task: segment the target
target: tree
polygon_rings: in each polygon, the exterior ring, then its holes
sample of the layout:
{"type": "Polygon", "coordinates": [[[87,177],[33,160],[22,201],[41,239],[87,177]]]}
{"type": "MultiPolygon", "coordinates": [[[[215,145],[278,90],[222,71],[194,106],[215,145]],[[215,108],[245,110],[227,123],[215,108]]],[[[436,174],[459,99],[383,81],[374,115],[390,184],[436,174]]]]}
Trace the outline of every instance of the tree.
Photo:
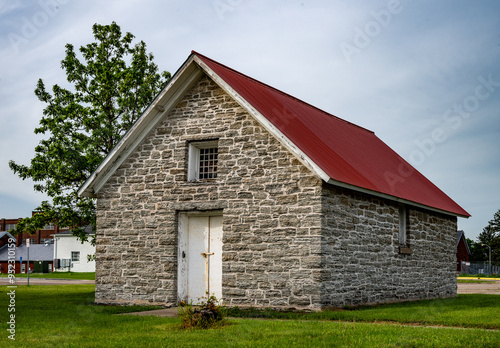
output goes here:
{"type": "Polygon", "coordinates": [[[499,210],[494,214],[494,218],[493,219],[489,221],[489,225],[495,233],[500,234],[500,210],[499,210]]]}
{"type": "Polygon", "coordinates": [[[491,225],[487,225],[489,226],[484,227],[482,232],[480,233],[478,237],[478,241],[481,243],[490,245],[490,244],[494,242],[496,237],[497,233],[495,233],[491,225]]]}
{"type": "MultiPolygon", "coordinates": [[[[500,210],[494,214],[494,218],[489,221],[488,226],[484,227],[482,232],[478,235],[478,242],[481,244],[485,244],[491,247],[491,259],[493,263],[500,263],[500,210]]],[[[487,256],[489,252],[488,247],[482,246],[484,249],[487,256]]]]}
{"type": "Polygon", "coordinates": [[[469,247],[469,249],[471,253],[469,257],[470,261],[473,262],[487,261],[488,259],[488,254],[486,248],[482,247],[481,244],[474,241],[468,238],[467,239],[467,243],[469,247]]]}
{"type": "MultiPolygon", "coordinates": [[[[71,91],[56,84],[52,88],[52,94],[48,93],[43,82],[40,78],[34,92],[41,102],[47,104],[35,133],[48,136],[35,147],[35,156],[31,160],[30,165],[22,165],[11,160],[8,165],[23,180],[29,178],[35,181],[34,190],[48,194],[52,202],[45,201],[37,208],[38,214],[22,219],[13,233],[29,232],[33,233],[48,223],[55,223],[61,226],[81,226],[91,223],[95,226],[96,210],[94,199],[78,197],[77,190],[135,122],[157,94],[170,79],[170,73],[166,71],[159,73],[157,65],[153,63],[154,56],[146,51],[146,44],[142,41],[133,45],[134,36],[129,32],[122,36],[120,27],[114,22],[110,25],[95,24],[92,29],[95,41],[80,48],[84,63],[79,60],[71,44],[66,44],[66,56],[60,64],[67,76],[67,81],[74,86],[71,91]]],[[[86,238],[81,232],[80,237],[86,238]]]]}

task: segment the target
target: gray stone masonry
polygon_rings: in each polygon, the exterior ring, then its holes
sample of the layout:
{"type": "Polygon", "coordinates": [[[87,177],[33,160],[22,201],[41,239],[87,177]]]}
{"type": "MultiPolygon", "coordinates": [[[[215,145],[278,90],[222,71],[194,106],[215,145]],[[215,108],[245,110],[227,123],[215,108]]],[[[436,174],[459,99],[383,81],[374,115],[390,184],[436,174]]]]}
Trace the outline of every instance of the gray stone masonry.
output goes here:
{"type": "Polygon", "coordinates": [[[409,207],[407,221],[407,244],[412,251],[411,255],[399,254],[399,207],[397,203],[325,184],[323,192],[323,221],[321,255],[322,255],[321,300],[322,307],[331,307],[434,298],[440,298],[456,296],[456,262],[455,258],[456,228],[456,218],[415,208],[409,207]]]}
{"type": "Polygon", "coordinates": [[[454,278],[454,240],[457,219],[410,208],[409,240],[413,253],[405,256],[398,253],[398,207],[395,203],[325,184],[304,166],[251,116],[209,78],[205,76],[195,85],[120,167],[98,194],[96,269],[96,302],[111,303],[145,303],[171,305],[177,303],[177,228],[179,212],[195,210],[223,210],[223,297],[226,305],[311,308],[412,299],[453,296],[457,293],[454,278]],[[219,163],[217,179],[195,182],[187,181],[188,142],[218,139],[219,163]]]}
{"type": "Polygon", "coordinates": [[[312,306],[319,302],[320,284],[311,275],[320,269],[321,182],[283,146],[213,82],[205,76],[192,89],[160,125],[150,133],[99,193],[97,226],[98,230],[96,273],[96,300],[102,302],[139,302],[170,304],[177,302],[177,227],[178,211],[223,209],[223,298],[228,305],[281,306],[312,306]],[[195,182],[186,181],[188,141],[218,139],[219,155],[218,177],[214,180],[195,182]]]}

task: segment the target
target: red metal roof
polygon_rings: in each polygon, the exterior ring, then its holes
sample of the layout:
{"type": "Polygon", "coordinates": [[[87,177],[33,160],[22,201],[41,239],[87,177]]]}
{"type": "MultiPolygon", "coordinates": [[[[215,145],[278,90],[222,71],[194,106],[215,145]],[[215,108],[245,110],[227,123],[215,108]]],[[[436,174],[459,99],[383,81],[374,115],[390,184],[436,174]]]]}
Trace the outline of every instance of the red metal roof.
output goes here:
{"type": "Polygon", "coordinates": [[[468,217],[468,213],[370,131],[321,110],[300,100],[234,70],[198,53],[193,51],[205,64],[278,129],[331,178],[336,181],[410,201],[457,215],[468,217]]]}

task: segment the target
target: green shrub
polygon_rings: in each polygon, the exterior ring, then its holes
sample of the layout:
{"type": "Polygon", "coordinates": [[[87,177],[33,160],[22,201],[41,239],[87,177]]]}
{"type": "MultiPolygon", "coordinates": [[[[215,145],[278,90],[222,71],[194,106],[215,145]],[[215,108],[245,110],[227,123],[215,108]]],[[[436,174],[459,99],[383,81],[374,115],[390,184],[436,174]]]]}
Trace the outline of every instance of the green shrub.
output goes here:
{"type": "Polygon", "coordinates": [[[225,314],[225,308],[221,305],[215,296],[209,296],[206,300],[200,303],[196,306],[193,306],[192,302],[188,303],[181,301],[179,305],[178,314],[182,321],[182,328],[195,328],[208,329],[222,324],[225,314]]]}

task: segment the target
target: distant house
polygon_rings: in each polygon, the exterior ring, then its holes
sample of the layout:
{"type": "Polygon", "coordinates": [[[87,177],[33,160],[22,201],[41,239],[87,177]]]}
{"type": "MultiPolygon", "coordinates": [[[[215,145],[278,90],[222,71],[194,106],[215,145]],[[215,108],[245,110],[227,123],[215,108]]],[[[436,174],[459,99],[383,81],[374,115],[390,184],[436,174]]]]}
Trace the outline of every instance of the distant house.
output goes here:
{"type": "Polygon", "coordinates": [[[16,238],[6,231],[2,231],[1,233],[0,231],[0,250],[6,245],[9,243],[9,240],[16,240],[16,238]]]}
{"type": "Polygon", "coordinates": [[[79,195],[97,198],[96,303],[156,303],[170,306],[181,300],[196,300],[212,293],[229,305],[307,308],[317,309],[338,306],[456,296],[456,241],[457,217],[469,217],[468,213],[378,138],[373,132],[341,119],[193,51],[164,89],[80,189],[79,195]]]}
{"type": "MultiPolygon", "coordinates": [[[[95,272],[95,260],[88,261],[87,255],[95,255],[95,247],[88,241],[83,243],[74,235],[72,230],[67,231],[61,232],[53,235],[54,241],[54,249],[55,271],[87,272],[95,272]]],[[[90,240],[95,234],[90,225],[84,229],[90,240]]]]}
{"type": "MultiPolygon", "coordinates": [[[[36,273],[48,273],[53,271],[53,245],[49,243],[44,244],[32,244],[29,248],[29,270],[36,273]]],[[[27,265],[28,261],[28,247],[24,244],[15,248],[15,273],[27,273],[28,269],[27,265]],[[20,261],[22,257],[22,264],[20,261]]],[[[0,250],[0,265],[1,273],[8,273],[8,245],[4,245],[0,250]]]]}
{"type": "Polygon", "coordinates": [[[456,242],[457,248],[456,256],[457,262],[457,272],[464,273],[468,273],[468,265],[470,258],[471,253],[463,230],[458,230],[457,233],[457,244],[456,242]]]}
{"type": "MultiPolygon", "coordinates": [[[[27,239],[29,239],[31,244],[44,244],[47,242],[52,242],[52,235],[61,231],[67,230],[69,227],[60,227],[54,224],[48,224],[41,229],[37,230],[32,234],[25,232],[16,236],[16,245],[19,246],[22,244],[26,244],[27,239]]],[[[10,219],[2,218],[0,221],[0,231],[9,231],[14,228],[15,228],[21,219],[17,218],[10,219]]],[[[32,215],[38,214],[35,210],[32,215]]]]}

